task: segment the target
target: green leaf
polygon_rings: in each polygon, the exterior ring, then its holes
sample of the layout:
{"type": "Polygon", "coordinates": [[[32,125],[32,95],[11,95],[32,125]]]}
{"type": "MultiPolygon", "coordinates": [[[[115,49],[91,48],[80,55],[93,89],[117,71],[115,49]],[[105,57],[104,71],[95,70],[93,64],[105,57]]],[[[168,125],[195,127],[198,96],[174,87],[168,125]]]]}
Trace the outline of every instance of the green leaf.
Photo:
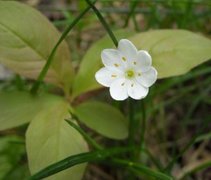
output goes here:
{"type": "Polygon", "coordinates": [[[81,121],[86,125],[97,132],[109,138],[116,139],[125,139],[128,135],[128,125],[127,120],[119,110],[105,103],[94,101],[90,102],[86,102],[79,105],[75,108],[75,113],[76,115],[79,119],[81,121]]]}
{"type": "Polygon", "coordinates": [[[211,40],[202,36],[203,35],[196,34],[189,31],[183,30],[156,30],[142,33],[140,33],[130,38],[129,38],[135,45],[139,49],[143,49],[148,51],[152,57],[153,62],[153,66],[157,69],[159,78],[164,78],[179,75],[185,74],[190,70],[200,64],[210,59],[211,57],[211,40]]]}
{"type": "Polygon", "coordinates": [[[45,111],[46,107],[56,106],[54,105],[58,103],[64,101],[63,98],[56,96],[48,94],[42,94],[37,96],[33,96],[27,92],[13,91],[11,92],[0,92],[0,130],[3,130],[15,127],[26,123],[32,120],[36,115],[42,111],[45,111]]]}
{"type": "MultiPolygon", "coordinates": [[[[159,78],[169,77],[184,74],[193,68],[211,58],[211,40],[200,35],[184,30],[153,30],[155,31],[142,32],[128,38],[130,40],[136,45],[137,49],[141,50],[141,49],[149,51],[152,57],[153,61],[153,66],[157,69],[159,78]]],[[[107,37],[104,37],[93,45],[86,53],[81,64],[80,69],[75,79],[73,89],[73,97],[80,95],[82,93],[103,87],[97,83],[94,77],[97,70],[101,68],[102,64],[100,56],[101,51],[106,48],[113,48],[111,40],[107,37]]],[[[114,33],[121,38],[127,38],[129,35],[124,34],[124,31],[114,33]]]]}
{"type": "MultiPolygon", "coordinates": [[[[112,40],[108,37],[110,36],[105,36],[105,37],[93,44],[87,52],[83,58],[81,63],[79,71],[75,78],[73,86],[73,97],[75,97],[83,93],[102,87],[102,86],[97,83],[95,79],[95,74],[100,68],[102,66],[100,56],[102,50],[106,48],[113,48],[114,46],[112,40]]],[[[134,32],[123,30],[119,30],[115,32],[116,37],[119,39],[131,36],[134,32]]]]}
{"type": "MultiPolygon", "coordinates": [[[[26,144],[28,156],[30,170],[32,174],[37,172],[51,164],[61,160],[69,156],[73,155],[87,151],[87,145],[85,141],[79,133],[74,129],[68,125],[64,119],[68,118],[69,114],[68,110],[69,106],[67,103],[61,102],[62,103],[57,103],[54,107],[48,108],[43,112],[36,116],[30,124],[26,134],[26,144]]],[[[53,179],[60,180],[69,179],[80,180],[82,177],[86,166],[87,165],[83,164],[66,170],[59,173],[53,176],[48,179],[53,179]]]]}
{"type": "MultiPolygon", "coordinates": [[[[0,62],[17,73],[29,78],[36,79],[47,60],[48,57],[52,49],[57,42],[60,36],[60,34],[52,24],[40,13],[36,10],[24,4],[12,1],[0,1],[0,62]]],[[[70,56],[67,44],[63,42],[58,49],[55,55],[55,57],[50,69],[49,70],[45,80],[48,82],[53,83],[57,85],[66,89],[69,89],[73,78],[73,70],[72,65],[70,61],[70,56]]]]}
{"type": "MultiPolygon", "coordinates": [[[[79,164],[86,162],[97,162],[102,161],[109,157],[114,157],[114,155],[123,154],[126,152],[132,151],[130,150],[135,148],[127,147],[123,147],[125,148],[113,148],[107,149],[97,150],[90,152],[83,153],[71,156],[64,159],[60,161],[50,165],[44,169],[33,175],[30,179],[31,180],[39,180],[44,178],[61,171],[79,164]]],[[[111,162],[111,159],[110,160],[111,162]]]]}

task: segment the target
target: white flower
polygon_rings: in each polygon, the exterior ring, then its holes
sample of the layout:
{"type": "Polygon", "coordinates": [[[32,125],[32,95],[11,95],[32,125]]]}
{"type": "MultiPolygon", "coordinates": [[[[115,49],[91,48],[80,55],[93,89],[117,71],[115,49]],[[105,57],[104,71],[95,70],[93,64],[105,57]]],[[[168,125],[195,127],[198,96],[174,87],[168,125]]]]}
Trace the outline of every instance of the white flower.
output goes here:
{"type": "Polygon", "coordinates": [[[101,55],[102,61],[105,67],[101,68],[95,75],[96,80],[101,84],[106,87],[110,87],[110,93],[113,99],[118,100],[125,100],[129,96],[132,98],[137,100],[146,97],[149,91],[149,87],[154,84],[157,78],[157,72],[155,68],[151,66],[152,62],[151,57],[147,51],[142,50],[138,51],[134,45],[128,39],[123,39],[119,41],[117,49],[106,49],[102,51],[101,55]]]}

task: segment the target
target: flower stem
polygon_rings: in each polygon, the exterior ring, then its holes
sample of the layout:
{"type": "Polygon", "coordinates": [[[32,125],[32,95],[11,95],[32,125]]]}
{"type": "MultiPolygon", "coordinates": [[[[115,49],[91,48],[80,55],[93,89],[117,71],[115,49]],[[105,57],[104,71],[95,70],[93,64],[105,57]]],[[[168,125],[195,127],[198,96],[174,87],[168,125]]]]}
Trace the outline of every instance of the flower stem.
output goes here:
{"type": "MultiPolygon", "coordinates": [[[[134,105],[134,101],[131,99],[129,99],[129,138],[128,142],[129,146],[135,146],[136,142],[135,140],[135,136],[137,133],[137,127],[139,123],[134,116],[134,110],[135,112],[134,105]]],[[[141,100],[142,117],[141,122],[141,131],[139,143],[139,148],[135,150],[134,151],[131,155],[130,157],[132,160],[136,160],[140,155],[141,152],[144,147],[145,138],[146,122],[146,112],[145,107],[144,100],[141,100]]]]}
{"type": "Polygon", "coordinates": [[[135,131],[135,127],[136,125],[134,115],[134,108],[133,103],[134,103],[132,99],[130,99],[128,100],[129,104],[128,102],[129,110],[129,140],[128,144],[131,146],[134,145],[135,141],[134,137],[135,131]]]}
{"type": "Polygon", "coordinates": [[[140,148],[143,148],[144,143],[145,139],[145,135],[146,125],[146,113],[144,100],[141,101],[142,111],[142,116],[141,129],[140,144],[140,148]]]}

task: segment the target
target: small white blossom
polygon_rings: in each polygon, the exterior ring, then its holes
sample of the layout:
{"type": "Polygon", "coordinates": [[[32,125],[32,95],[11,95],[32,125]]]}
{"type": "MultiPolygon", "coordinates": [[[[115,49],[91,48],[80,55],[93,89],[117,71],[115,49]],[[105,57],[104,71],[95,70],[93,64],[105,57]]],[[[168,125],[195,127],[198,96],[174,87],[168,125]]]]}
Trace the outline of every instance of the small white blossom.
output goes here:
{"type": "Polygon", "coordinates": [[[110,93],[113,99],[118,100],[124,100],[129,97],[137,100],[142,99],[147,95],[149,91],[149,87],[154,84],[157,78],[157,72],[155,68],[151,66],[152,62],[151,57],[147,51],[142,50],[138,51],[134,45],[128,39],[123,39],[119,41],[117,49],[104,49],[101,54],[102,61],[105,67],[101,68],[95,75],[96,80],[101,84],[106,87],[110,87],[110,93]]]}

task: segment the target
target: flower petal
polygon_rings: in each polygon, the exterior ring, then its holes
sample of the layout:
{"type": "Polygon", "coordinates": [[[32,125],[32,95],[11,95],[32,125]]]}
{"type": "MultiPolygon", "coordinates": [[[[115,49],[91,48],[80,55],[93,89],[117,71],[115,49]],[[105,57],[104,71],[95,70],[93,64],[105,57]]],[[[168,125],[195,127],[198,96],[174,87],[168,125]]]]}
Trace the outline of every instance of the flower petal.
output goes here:
{"type": "Polygon", "coordinates": [[[130,41],[126,39],[121,39],[118,44],[118,49],[121,53],[123,57],[120,58],[126,61],[131,61],[136,59],[137,57],[137,52],[138,52],[136,48],[131,41],[130,41]]]}
{"type": "Polygon", "coordinates": [[[149,88],[147,88],[139,84],[139,83],[134,80],[129,83],[131,84],[128,84],[128,95],[132,98],[138,100],[142,99],[146,97],[149,91],[149,88]]]}
{"type": "Polygon", "coordinates": [[[110,93],[112,98],[116,100],[126,100],[124,99],[128,98],[127,87],[127,83],[125,78],[120,78],[122,79],[118,79],[113,82],[110,87],[110,93]]]}
{"type": "Polygon", "coordinates": [[[98,71],[97,71],[95,75],[95,79],[96,79],[98,83],[102,84],[103,86],[110,87],[111,83],[115,81],[116,79],[121,77],[121,73],[120,75],[117,71],[115,72],[116,71],[111,71],[111,70],[105,67],[103,68],[102,68],[98,71]]]}
{"type": "Polygon", "coordinates": [[[143,50],[140,50],[139,52],[138,50],[137,61],[135,64],[136,65],[135,68],[141,70],[143,72],[147,71],[151,65],[152,63],[152,59],[150,55],[147,51],[143,50]]]}
{"type": "Polygon", "coordinates": [[[121,62],[121,57],[118,50],[112,49],[104,49],[101,54],[102,61],[105,66],[108,67],[116,68],[117,69],[122,70],[124,69],[124,65],[122,61],[121,62]]]}
{"type": "Polygon", "coordinates": [[[157,78],[157,72],[155,68],[151,67],[150,68],[148,71],[141,73],[139,74],[141,75],[137,75],[136,78],[138,82],[139,83],[144,86],[146,87],[150,87],[153,83],[154,84],[157,78]]]}

